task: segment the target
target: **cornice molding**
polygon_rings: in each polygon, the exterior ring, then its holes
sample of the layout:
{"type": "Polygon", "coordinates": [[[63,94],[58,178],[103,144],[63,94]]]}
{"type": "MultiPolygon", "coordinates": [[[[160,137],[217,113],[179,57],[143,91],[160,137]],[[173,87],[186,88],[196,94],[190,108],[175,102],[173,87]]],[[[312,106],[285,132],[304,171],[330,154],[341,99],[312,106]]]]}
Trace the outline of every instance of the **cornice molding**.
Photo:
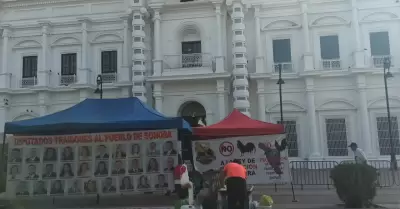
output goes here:
{"type": "Polygon", "coordinates": [[[32,2],[25,0],[2,0],[3,4],[2,7],[4,8],[8,8],[27,7],[41,5],[59,4],[62,3],[75,3],[73,2],[80,3],[84,3],[97,2],[95,3],[104,2],[110,2],[106,0],[88,0],[84,1],[80,0],[54,0],[50,1],[48,0],[44,1],[40,1],[32,2]]]}

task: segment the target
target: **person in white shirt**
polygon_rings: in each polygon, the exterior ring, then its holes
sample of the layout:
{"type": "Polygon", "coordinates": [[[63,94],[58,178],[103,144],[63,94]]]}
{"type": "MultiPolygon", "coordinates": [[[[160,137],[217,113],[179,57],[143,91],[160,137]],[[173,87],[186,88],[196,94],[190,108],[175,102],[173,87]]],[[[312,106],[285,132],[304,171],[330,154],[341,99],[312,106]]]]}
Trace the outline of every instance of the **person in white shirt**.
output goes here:
{"type": "Polygon", "coordinates": [[[357,144],[353,142],[349,146],[353,152],[355,157],[355,162],[358,164],[366,164],[368,162],[367,159],[367,158],[363,150],[359,148],[357,144]]]}

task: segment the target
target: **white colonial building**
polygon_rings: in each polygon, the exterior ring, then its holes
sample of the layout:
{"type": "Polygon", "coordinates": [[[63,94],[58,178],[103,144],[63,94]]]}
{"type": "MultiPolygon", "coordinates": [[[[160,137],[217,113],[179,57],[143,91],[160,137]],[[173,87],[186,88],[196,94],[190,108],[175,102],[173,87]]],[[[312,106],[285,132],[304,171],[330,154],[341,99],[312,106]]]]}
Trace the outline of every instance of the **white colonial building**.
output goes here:
{"type": "Polygon", "coordinates": [[[100,95],[95,93],[97,76],[102,75],[104,98],[112,98],[136,96],[168,116],[188,116],[193,115],[205,118],[209,125],[223,119],[234,107],[256,119],[273,122],[279,121],[278,65],[282,68],[284,120],[290,141],[290,153],[293,159],[348,159],[350,154],[347,147],[350,142],[357,142],[371,158],[388,159],[389,143],[383,71],[383,58],[390,56],[392,61],[390,71],[395,77],[388,79],[390,104],[394,129],[393,134],[397,154],[400,154],[399,132],[400,108],[400,2],[396,0],[172,0],[1,0],[0,21],[2,31],[0,75],[0,133],[5,122],[31,118],[53,113],[69,107],[87,98],[96,98],[100,95]]]}

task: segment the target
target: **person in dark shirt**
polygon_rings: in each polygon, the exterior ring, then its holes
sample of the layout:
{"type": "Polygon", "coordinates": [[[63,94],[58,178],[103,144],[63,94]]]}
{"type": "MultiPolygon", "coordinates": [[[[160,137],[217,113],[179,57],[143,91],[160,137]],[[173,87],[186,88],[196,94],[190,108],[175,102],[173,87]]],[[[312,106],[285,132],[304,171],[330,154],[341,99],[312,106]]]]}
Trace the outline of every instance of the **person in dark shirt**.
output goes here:
{"type": "Polygon", "coordinates": [[[46,164],[45,170],[45,174],[44,172],[42,176],[43,179],[48,178],[55,178],[56,176],[56,172],[54,172],[54,165],[52,164],[46,164]]]}
{"type": "Polygon", "coordinates": [[[100,161],[97,166],[96,170],[94,174],[96,176],[103,176],[108,175],[108,172],[107,165],[104,161],[100,161]]]}
{"type": "Polygon", "coordinates": [[[31,148],[30,151],[30,155],[27,159],[26,157],[26,162],[29,163],[39,162],[40,160],[40,159],[37,154],[37,148],[31,148]]]}
{"type": "Polygon", "coordinates": [[[125,168],[123,168],[123,164],[122,161],[118,160],[115,163],[115,167],[113,171],[112,172],[113,175],[118,175],[125,174],[125,168]]]}
{"type": "Polygon", "coordinates": [[[116,192],[116,188],[111,184],[113,183],[112,178],[109,177],[104,180],[103,193],[111,193],[116,192]]]}
{"type": "Polygon", "coordinates": [[[156,185],[155,184],[155,188],[168,188],[168,184],[165,180],[165,176],[163,174],[159,174],[158,177],[158,181],[156,185]]]}
{"type": "Polygon", "coordinates": [[[107,152],[107,147],[104,145],[100,145],[98,146],[98,150],[99,154],[95,157],[98,159],[107,159],[109,158],[109,154],[107,152]]]}

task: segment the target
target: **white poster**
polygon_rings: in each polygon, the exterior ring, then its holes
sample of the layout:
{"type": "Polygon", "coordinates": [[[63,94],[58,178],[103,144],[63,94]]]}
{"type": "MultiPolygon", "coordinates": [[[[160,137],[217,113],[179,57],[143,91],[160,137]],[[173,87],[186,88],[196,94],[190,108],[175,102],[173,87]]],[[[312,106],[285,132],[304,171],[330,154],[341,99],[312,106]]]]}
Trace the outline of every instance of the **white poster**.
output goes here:
{"type": "Polygon", "coordinates": [[[177,130],[156,130],[151,131],[120,132],[49,136],[15,136],[8,139],[9,145],[7,185],[6,192],[9,197],[34,196],[55,196],[109,194],[157,192],[164,192],[174,189],[172,171],[177,162],[177,157],[180,145],[177,139],[177,130]]]}
{"type": "Polygon", "coordinates": [[[196,169],[200,172],[204,172],[212,170],[218,170],[228,163],[235,159],[240,159],[247,170],[248,177],[247,182],[249,184],[260,184],[283,183],[290,182],[289,165],[287,150],[287,148],[283,147],[281,142],[285,135],[267,135],[263,136],[252,136],[238,137],[218,139],[195,141],[192,144],[194,161],[196,169]]]}

